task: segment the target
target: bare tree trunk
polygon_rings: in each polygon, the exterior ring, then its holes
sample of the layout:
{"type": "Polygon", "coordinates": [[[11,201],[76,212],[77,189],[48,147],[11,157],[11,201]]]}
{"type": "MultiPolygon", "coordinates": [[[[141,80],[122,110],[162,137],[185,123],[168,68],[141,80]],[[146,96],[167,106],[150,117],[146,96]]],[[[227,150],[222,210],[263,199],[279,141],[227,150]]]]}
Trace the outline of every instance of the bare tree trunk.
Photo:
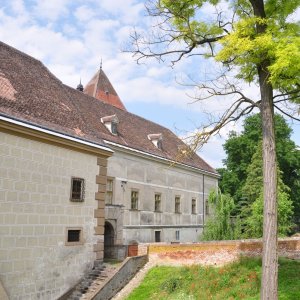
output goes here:
{"type": "Polygon", "coordinates": [[[264,300],[268,299],[275,300],[278,298],[278,262],[277,239],[277,179],[276,156],[275,143],[274,122],[273,99],[273,91],[272,87],[268,82],[268,77],[267,64],[259,69],[259,75],[261,95],[261,107],[263,143],[263,172],[264,206],[263,240],[262,278],[261,285],[261,299],[264,300]]]}

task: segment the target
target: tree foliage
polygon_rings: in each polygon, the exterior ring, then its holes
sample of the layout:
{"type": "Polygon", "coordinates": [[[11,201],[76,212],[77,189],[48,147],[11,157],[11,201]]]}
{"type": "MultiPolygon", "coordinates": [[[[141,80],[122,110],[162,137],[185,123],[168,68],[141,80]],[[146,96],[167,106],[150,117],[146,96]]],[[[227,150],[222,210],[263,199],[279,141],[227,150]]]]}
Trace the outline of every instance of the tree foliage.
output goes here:
{"type": "MultiPolygon", "coordinates": [[[[243,194],[247,200],[242,204],[240,216],[242,220],[243,238],[260,238],[263,234],[263,185],[262,162],[262,148],[260,142],[252,158],[251,164],[248,167],[246,182],[242,189],[243,190],[243,194]]],[[[292,221],[293,211],[293,205],[290,196],[290,190],[283,182],[281,178],[282,173],[277,167],[278,177],[277,191],[278,211],[278,234],[281,236],[286,236],[291,230],[293,225],[292,221]]]]}
{"type": "Polygon", "coordinates": [[[234,200],[230,196],[223,194],[219,193],[216,191],[211,191],[208,198],[209,203],[213,208],[214,213],[212,215],[207,221],[204,231],[200,239],[205,241],[212,240],[230,240],[239,239],[241,235],[240,226],[240,222],[239,218],[233,218],[232,213],[235,207],[234,200]]]}
{"type": "MultiPolygon", "coordinates": [[[[227,193],[232,196],[238,207],[245,201],[246,194],[246,190],[250,191],[253,190],[253,195],[247,195],[248,202],[252,203],[258,197],[257,190],[257,181],[262,185],[263,180],[262,169],[262,160],[256,160],[257,165],[250,167],[251,163],[251,159],[261,145],[262,136],[261,131],[261,115],[255,114],[244,119],[244,129],[240,135],[235,132],[231,132],[224,145],[224,149],[227,157],[224,161],[225,168],[218,171],[221,175],[220,188],[223,193],[227,193]],[[246,182],[246,178],[252,178],[253,182],[251,181],[246,182]]],[[[293,203],[296,220],[300,217],[300,152],[295,144],[291,139],[291,135],[292,131],[285,120],[281,115],[275,114],[275,127],[276,147],[278,166],[282,173],[281,177],[284,184],[290,188],[291,199],[293,203]]],[[[239,214],[239,209],[235,212],[239,214]]]]}
{"type": "Polygon", "coordinates": [[[276,149],[274,127],[274,108],[292,117],[295,112],[286,109],[291,102],[300,103],[300,84],[299,80],[300,56],[299,38],[300,34],[300,24],[290,21],[289,17],[299,6],[299,0],[173,0],[153,0],[148,7],[148,13],[152,16],[157,18],[157,31],[145,36],[135,31],[132,36],[133,53],[137,60],[153,58],[163,61],[169,57],[173,65],[182,59],[201,55],[223,64],[223,71],[213,80],[204,80],[197,85],[199,92],[198,101],[219,97],[226,100],[230,99],[226,109],[217,118],[205,126],[197,133],[191,146],[195,149],[205,142],[213,135],[218,133],[222,127],[250,113],[256,108],[260,109],[262,122],[263,158],[263,167],[264,187],[263,191],[264,205],[263,263],[261,299],[277,299],[277,274],[278,270],[277,235],[277,184],[276,149]],[[251,97],[243,92],[241,83],[254,82],[259,88],[259,97],[251,97]],[[204,9],[208,4],[216,8],[216,14],[206,15],[204,9]],[[220,4],[228,6],[220,9],[220,4]]]}

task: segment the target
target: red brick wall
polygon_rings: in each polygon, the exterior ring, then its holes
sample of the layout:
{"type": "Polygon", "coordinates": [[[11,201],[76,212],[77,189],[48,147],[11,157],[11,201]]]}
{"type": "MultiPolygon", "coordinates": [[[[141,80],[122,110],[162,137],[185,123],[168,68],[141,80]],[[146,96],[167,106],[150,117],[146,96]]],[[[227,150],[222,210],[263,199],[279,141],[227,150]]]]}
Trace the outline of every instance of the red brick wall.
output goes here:
{"type": "MultiPolygon", "coordinates": [[[[219,241],[205,242],[190,244],[167,244],[163,243],[147,244],[142,244],[138,245],[138,255],[146,254],[148,251],[150,261],[157,264],[180,265],[188,264],[221,265],[234,261],[241,255],[254,256],[260,255],[262,250],[262,240],[238,240],[236,241],[219,241]]],[[[300,258],[300,238],[288,238],[284,239],[280,239],[278,245],[279,251],[279,255],[294,258],[300,258]]]]}

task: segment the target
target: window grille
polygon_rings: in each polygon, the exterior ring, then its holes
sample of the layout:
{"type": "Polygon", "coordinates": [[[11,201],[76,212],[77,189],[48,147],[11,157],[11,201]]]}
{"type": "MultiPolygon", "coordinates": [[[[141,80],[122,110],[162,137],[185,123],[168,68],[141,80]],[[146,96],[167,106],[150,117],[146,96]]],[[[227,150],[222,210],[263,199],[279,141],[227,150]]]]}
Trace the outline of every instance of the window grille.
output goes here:
{"type": "Polygon", "coordinates": [[[175,213],[180,213],[180,198],[181,197],[177,196],[175,198],[175,213]]]}
{"type": "Polygon", "coordinates": [[[71,178],[71,201],[74,202],[82,202],[84,201],[85,191],[84,179],[80,178],[73,178],[75,177],[71,178]]]}
{"type": "Polygon", "coordinates": [[[155,194],[155,210],[156,212],[160,212],[161,210],[161,194],[155,194]]]}
{"type": "Polygon", "coordinates": [[[113,179],[107,179],[106,193],[106,197],[105,202],[107,204],[112,204],[113,196],[113,179]]]}
{"type": "Polygon", "coordinates": [[[136,210],[138,209],[138,191],[131,191],[131,209],[136,210]]]}

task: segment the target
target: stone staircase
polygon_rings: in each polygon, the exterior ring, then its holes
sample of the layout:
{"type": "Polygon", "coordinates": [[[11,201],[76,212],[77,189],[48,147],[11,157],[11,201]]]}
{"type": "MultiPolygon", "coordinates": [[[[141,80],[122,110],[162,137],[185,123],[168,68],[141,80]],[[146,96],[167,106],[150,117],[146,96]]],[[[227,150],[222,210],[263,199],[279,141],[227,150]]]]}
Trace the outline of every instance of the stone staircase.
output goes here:
{"type": "Polygon", "coordinates": [[[64,300],[89,300],[94,298],[95,292],[101,289],[106,283],[118,270],[118,265],[112,265],[107,263],[103,263],[96,266],[85,276],[81,282],[76,285],[72,291],[64,300]]]}
{"type": "Polygon", "coordinates": [[[148,255],[143,256],[127,257],[124,261],[116,264],[98,262],[91,271],[83,277],[77,285],[58,299],[59,300],[108,300],[113,298],[138,272],[148,261],[148,255]]]}

